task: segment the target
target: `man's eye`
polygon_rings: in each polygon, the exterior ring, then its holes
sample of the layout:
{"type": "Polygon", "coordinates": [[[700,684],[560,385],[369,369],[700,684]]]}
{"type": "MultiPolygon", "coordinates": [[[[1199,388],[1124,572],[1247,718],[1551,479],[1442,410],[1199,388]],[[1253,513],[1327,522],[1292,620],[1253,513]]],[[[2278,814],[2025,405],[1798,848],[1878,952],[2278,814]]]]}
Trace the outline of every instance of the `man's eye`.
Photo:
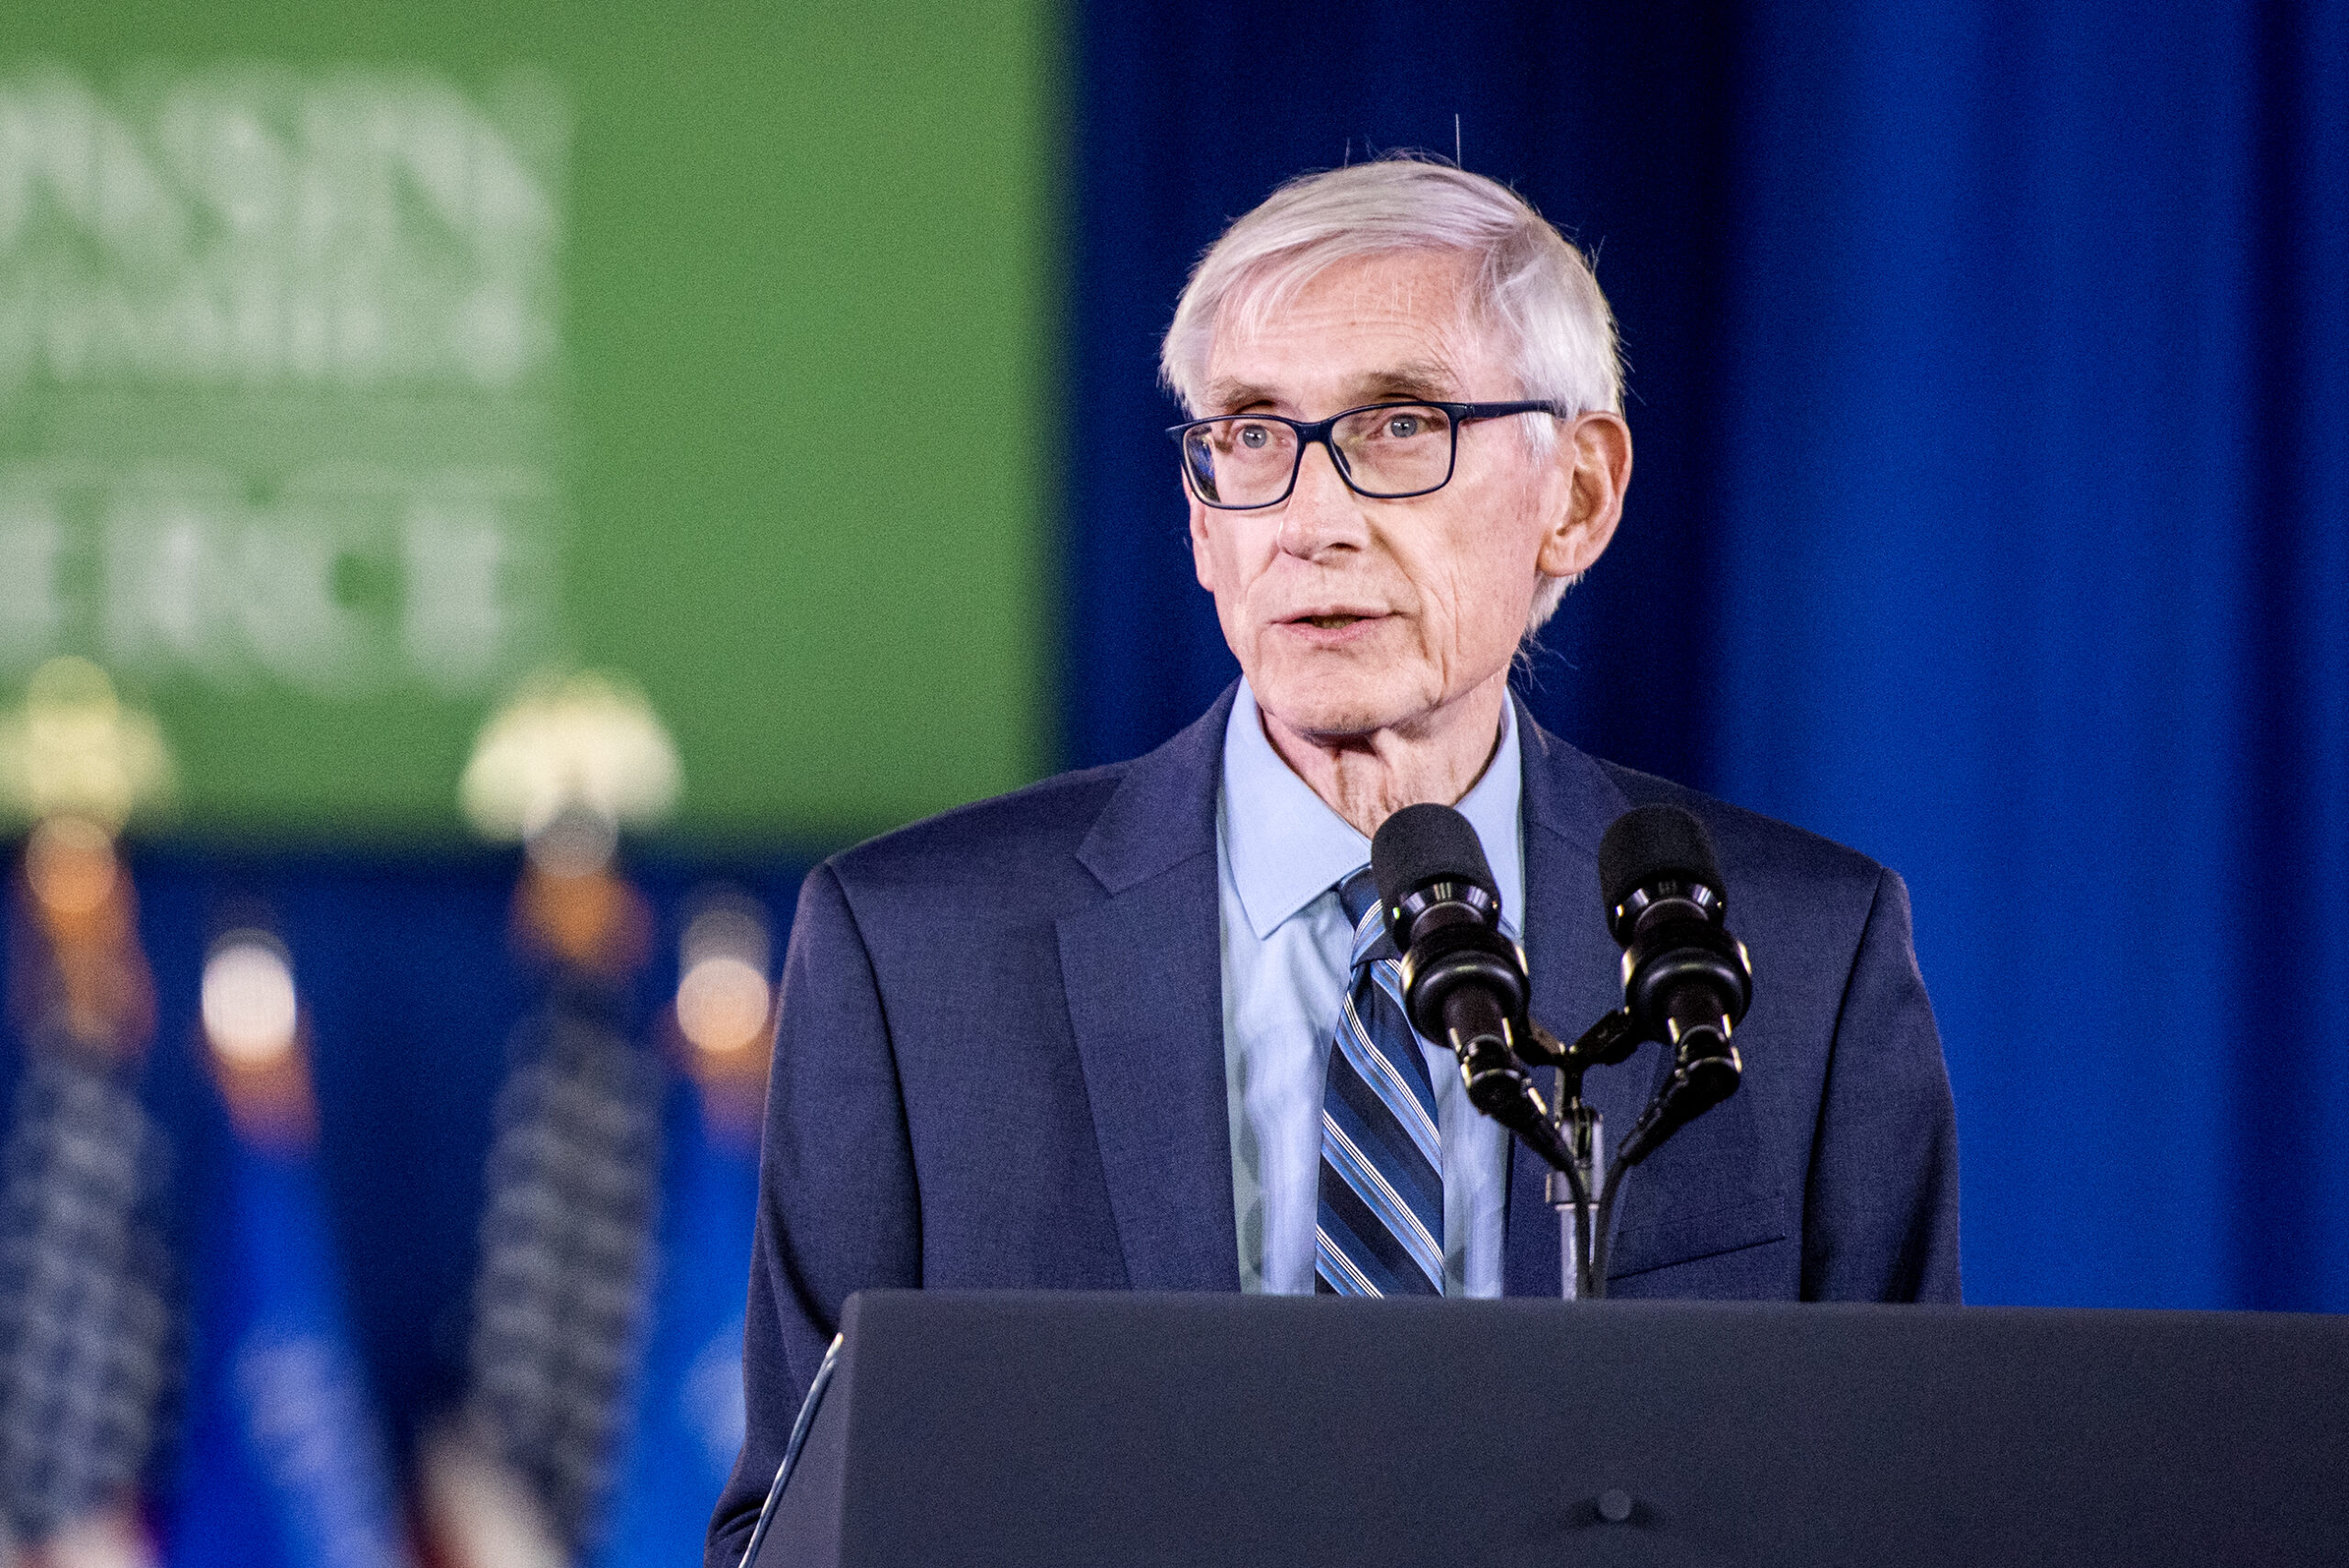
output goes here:
{"type": "Polygon", "coordinates": [[[1250,450],[1261,450],[1271,442],[1270,431],[1263,426],[1248,426],[1241,428],[1238,434],[1239,442],[1250,450]]]}
{"type": "Polygon", "coordinates": [[[1401,414],[1391,417],[1387,424],[1387,435],[1392,438],[1407,439],[1421,433],[1422,417],[1411,414],[1401,414]]]}

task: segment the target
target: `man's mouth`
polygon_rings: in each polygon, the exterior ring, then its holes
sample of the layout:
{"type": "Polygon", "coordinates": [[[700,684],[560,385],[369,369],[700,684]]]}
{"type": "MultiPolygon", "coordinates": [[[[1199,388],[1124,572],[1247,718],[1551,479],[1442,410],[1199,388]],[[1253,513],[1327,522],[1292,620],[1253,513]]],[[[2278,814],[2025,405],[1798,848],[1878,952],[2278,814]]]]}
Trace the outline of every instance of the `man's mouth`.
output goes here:
{"type": "Polygon", "coordinates": [[[1341,631],[1364,622],[1385,618],[1384,612],[1373,609],[1333,608],[1300,613],[1289,617],[1286,624],[1325,631],[1341,631]]]}

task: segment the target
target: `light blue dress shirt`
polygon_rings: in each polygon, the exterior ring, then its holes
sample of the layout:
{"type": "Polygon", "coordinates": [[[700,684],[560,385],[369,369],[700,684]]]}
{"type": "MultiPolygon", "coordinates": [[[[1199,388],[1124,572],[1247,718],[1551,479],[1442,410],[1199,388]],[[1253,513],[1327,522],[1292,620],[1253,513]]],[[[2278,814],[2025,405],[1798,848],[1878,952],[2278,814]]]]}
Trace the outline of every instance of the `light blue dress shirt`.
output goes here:
{"type": "MultiPolygon", "coordinates": [[[[1352,930],[1340,906],[1335,884],[1369,860],[1369,841],[1319,797],[1277,755],[1264,733],[1259,708],[1243,679],[1225,734],[1218,816],[1223,1023],[1241,1289],[1270,1294],[1313,1293],[1321,1112],[1330,1045],[1349,982],[1352,930]]],[[[1470,1105],[1451,1051],[1421,1040],[1437,1102],[1444,1195],[1446,1295],[1499,1296],[1508,1134],[1470,1105]]],[[[1519,939],[1524,899],[1520,753],[1512,702],[1505,702],[1498,746],[1485,773],[1457,806],[1476,829],[1501,894],[1503,929],[1519,939]]]]}

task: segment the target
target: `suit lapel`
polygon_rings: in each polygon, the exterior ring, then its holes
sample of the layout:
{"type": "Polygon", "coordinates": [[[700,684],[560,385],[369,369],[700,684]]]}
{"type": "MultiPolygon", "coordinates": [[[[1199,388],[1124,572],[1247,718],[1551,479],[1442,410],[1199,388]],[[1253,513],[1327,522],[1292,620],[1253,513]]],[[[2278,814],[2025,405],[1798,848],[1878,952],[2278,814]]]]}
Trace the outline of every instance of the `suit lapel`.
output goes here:
{"type": "Polygon", "coordinates": [[[1078,853],[1108,895],[1056,923],[1065,995],[1130,1284],[1149,1290],[1238,1290],[1239,1274],[1222,1023],[1215,805],[1224,732],[1234,694],[1229,691],[1205,716],[1163,747],[1131,764],[1078,853]]]}
{"type": "MultiPolygon", "coordinates": [[[[1620,951],[1606,929],[1597,879],[1596,851],[1607,827],[1631,804],[1607,772],[1582,753],[1535,728],[1520,706],[1519,715],[1527,735],[1525,795],[1529,917],[1526,940],[1535,1017],[1566,1038],[1620,1004],[1620,951]]],[[[1709,1213],[1750,1212],[1757,1200],[1777,1195],[1752,1190],[1763,1168],[1752,1087],[1709,1112],[1628,1176],[1617,1211],[1610,1272],[1620,1277],[1720,1249],[1720,1236],[1686,1229],[1709,1213]]],[[[1556,1296],[1560,1288],[1560,1224],[1544,1199],[1542,1162],[1513,1145],[1504,1268],[1505,1291],[1513,1295],[1556,1296]]],[[[1586,1095],[1600,1112],[1609,1160],[1669,1070],[1666,1051],[1651,1042],[1621,1066],[1595,1070],[1586,1081],[1586,1095]]],[[[1768,1217],[1740,1221],[1736,1240],[1767,1240],[1768,1217]]]]}
{"type": "MultiPolygon", "coordinates": [[[[1606,929],[1595,860],[1603,831],[1629,805],[1612,781],[1585,755],[1539,728],[1520,704],[1517,714],[1522,741],[1527,904],[1524,931],[1533,1017],[1569,1042],[1604,1014],[1621,1005],[1620,951],[1606,929]]],[[[1562,1261],[1558,1218],[1544,1198],[1544,1162],[1512,1140],[1504,1265],[1506,1294],[1554,1297],[1560,1294],[1562,1261]]],[[[1607,1156],[1640,1113],[1663,1065],[1661,1049],[1648,1044],[1625,1064],[1593,1071],[1585,1081],[1586,1096],[1601,1113],[1607,1156]]]]}

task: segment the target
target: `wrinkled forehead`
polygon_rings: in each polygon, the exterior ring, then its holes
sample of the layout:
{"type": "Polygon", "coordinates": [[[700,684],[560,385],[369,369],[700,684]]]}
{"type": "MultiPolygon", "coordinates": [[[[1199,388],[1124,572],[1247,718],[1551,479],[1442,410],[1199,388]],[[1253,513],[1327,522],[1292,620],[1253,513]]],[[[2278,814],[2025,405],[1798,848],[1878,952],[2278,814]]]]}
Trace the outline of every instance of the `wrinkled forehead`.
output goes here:
{"type": "Polygon", "coordinates": [[[1500,341],[1475,291],[1475,257],[1459,250],[1413,249],[1328,258],[1275,256],[1236,279],[1217,310],[1205,362],[1207,401],[1230,407],[1269,376],[1383,393],[1459,397],[1474,382],[1488,382],[1503,359],[1500,341]]]}

